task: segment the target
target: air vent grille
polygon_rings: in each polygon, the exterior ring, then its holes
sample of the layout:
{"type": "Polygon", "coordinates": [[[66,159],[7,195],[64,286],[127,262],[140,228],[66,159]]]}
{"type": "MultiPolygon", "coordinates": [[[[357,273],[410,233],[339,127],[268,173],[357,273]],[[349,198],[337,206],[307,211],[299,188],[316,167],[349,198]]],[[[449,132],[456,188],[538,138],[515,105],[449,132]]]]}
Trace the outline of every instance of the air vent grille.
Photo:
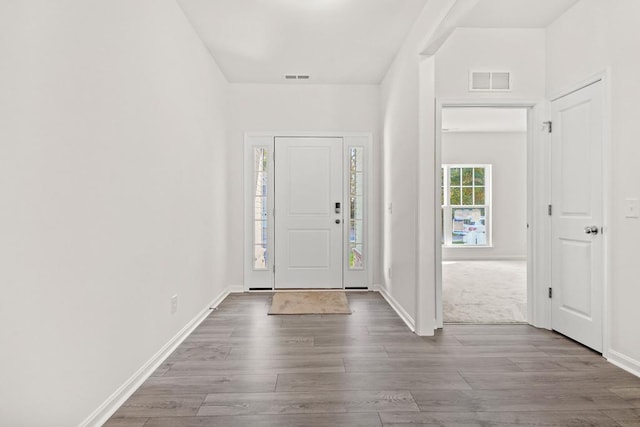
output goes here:
{"type": "Polygon", "coordinates": [[[510,72],[493,72],[492,75],[491,88],[494,90],[510,90],[510,72]]]}
{"type": "Polygon", "coordinates": [[[491,90],[491,72],[471,72],[471,90],[491,90]]]}
{"type": "Polygon", "coordinates": [[[510,72],[504,71],[470,71],[469,86],[469,91],[511,91],[511,77],[510,72]]]}
{"type": "Polygon", "coordinates": [[[285,80],[308,80],[310,79],[310,75],[302,74],[285,74],[284,77],[285,80]]]}

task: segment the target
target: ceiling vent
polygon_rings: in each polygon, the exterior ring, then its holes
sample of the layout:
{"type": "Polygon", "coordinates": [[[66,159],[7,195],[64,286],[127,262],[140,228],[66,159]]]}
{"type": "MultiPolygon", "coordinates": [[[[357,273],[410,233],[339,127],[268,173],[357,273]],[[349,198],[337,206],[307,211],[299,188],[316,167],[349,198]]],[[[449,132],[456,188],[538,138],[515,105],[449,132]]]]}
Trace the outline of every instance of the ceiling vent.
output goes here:
{"type": "Polygon", "coordinates": [[[309,80],[311,76],[307,75],[301,75],[291,74],[287,74],[283,76],[285,80],[309,80]]]}
{"type": "Polygon", "coordinates": [[[469,91],[511,91],[511,77],[510,72],[502,71],[470,71],[469,84],[469,91]]]}

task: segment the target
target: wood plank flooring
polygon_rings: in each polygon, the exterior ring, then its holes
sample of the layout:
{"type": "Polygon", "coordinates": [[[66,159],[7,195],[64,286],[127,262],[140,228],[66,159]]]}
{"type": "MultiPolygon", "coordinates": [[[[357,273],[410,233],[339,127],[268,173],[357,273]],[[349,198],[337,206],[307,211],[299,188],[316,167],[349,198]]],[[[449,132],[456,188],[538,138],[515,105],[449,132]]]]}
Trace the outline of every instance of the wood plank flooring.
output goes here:
{"type": "Polygon", "coordinates": [[[356,427],[430,425],[447,426],[640,426],[640,379],[610,364],[598,354],[558,334],[524,325],[448,325],[434,337],[419,337],[411,333],[382,297],[376,292],[348,293],[353,315],[267,316],[272,294],[233,294],[226,299],[106,423],[106,427],[302,426],[333,426],[356,427]]]}

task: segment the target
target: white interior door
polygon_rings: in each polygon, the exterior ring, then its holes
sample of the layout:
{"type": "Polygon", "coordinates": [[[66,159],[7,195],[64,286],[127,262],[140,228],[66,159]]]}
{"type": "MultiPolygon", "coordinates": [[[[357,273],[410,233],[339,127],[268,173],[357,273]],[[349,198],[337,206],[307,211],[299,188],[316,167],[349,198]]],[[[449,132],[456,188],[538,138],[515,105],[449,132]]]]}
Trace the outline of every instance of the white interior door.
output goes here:
{"type": "Polygon", "coordinates": [[[275,288],[280,289],[317,288],[343,288],[342,273],[343,221],[342,138],[293,138],[277,137],[275,143],[275,288]]]}
{"type": "Polygon", "coordinates": [[[603,143],[602,83],[598,82],[552,102],[552,211],[552,328],[601,353],[603,345],[603,309],[604,247],[602,234],[603,218],[603,184],[602,159],[603,143]]]}

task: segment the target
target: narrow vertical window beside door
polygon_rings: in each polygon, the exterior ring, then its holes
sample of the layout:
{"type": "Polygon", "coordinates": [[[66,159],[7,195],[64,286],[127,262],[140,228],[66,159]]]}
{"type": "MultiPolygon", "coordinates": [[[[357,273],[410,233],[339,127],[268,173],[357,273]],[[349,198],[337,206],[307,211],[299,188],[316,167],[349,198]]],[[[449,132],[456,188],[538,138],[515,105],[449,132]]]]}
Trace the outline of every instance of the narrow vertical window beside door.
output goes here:
{"type": "Polygon", "coordinates": [[[364,147],[349,147],[349,198],[350,202],[349,211],[349,269],[364,269],[364,161],[364,147]]]}
{"type": "Polygon", "coordinates": [[[268,235],[268,151],[265,147],[258,147],[254,149],[254,182],[254,258],[253,267],[257,270],[263,270],[268,268],[268,254],[267,249],[268,235]]]}

